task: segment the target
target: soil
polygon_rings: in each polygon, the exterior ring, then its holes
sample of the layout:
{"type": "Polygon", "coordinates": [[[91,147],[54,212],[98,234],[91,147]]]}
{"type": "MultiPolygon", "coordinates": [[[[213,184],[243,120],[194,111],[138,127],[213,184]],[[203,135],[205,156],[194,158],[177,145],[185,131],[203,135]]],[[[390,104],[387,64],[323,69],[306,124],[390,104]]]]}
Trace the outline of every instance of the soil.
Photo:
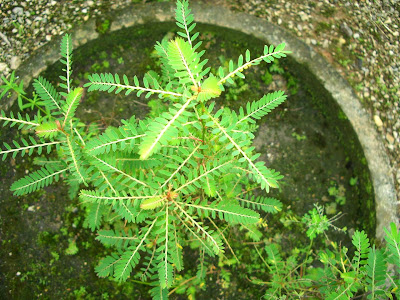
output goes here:
{"type": "MultiPolygon", "coordinates": [[[[296,224],[289,222],[291,217],[299,219],[317,203],[325,207],[329,217],[333,217],[340,211],[346,212],[335,225],[339,227],[347,226],[350,233],[356,229],[364,229],[373,238],[375,225],[373,194],[368,171],[358,140],[345,116],[307,71],[306,67],[298,65],[289,59],[282,59],[272,67],[264,63],[247,71],[245,81],[240,80],[216,101],[236,109],[249,101],[259,100],[265,93],[284,88],[289,96],[286,102],[258,123],[259,127],[254,143],[258,152],[262,153],[260,159],[266,161],[268,166],[279,171],[285,176],[279,189],[272,192],[271,196],[278,198],[284,203],[284,212],[275,216],[264,216],[269,224],[264,235],[277,238],[288,249],[300,246],[307,241],[304,232],[295,232],[296,224]],[[272,82],[267,78],[272,75],[272,82]]],[[[97,279],[93,269],[108,250],[95,240],[95,235],[82,225],[85,212],[80,209],[77,199],[69,199],[66,186],[61,183],[24,197],[13,197],[8,189],[13,181],[36,168],[33,164],[33,157],[7,159],[1,166],[0,234],[1,238],[0,260],[0,293],[7,299],[32,299],[38,297],[49,299],[124,299],[134,295],[136,299],[148,299],[147,285],[133,284],[131,279],[122,285],[107,279],[97,279]]],[[[155,24],[125,29],[75,50],[73,70],[74,84],[82,86],[87,80],[87,76],[93,72],[108,72],[125,74],[130,78],[137,74],[140,79],[146,71],[158,68],[153,57],[153,44],[166,35],[175,24],[155,24]]],[[[79,108],[79,116],[87,122],[97,122],[102,129],[109,125],[118,126],[121,118],[129,118],[132,114],[143,117],[149,110],[143,97],[139,99],[132,94],[128,96],[94,92],[86,94],[79,108]]],[[[205,55],[211,66],[218,66],[238,57],[245,49],[250,49],[253,58],[263,50],[263,43],[241,34],[227,30],[222,31],[211,26],[198,25],[198,30],[202,32],[203,48],[207,50],[205,55]]],[[[210,294],[215,295],[215,299],[255,299],[263,295],[263,291],[245,279],[249,274],[231,274],[229,289],[222,273],[216,271],[207,277],[207,289],[197,294],[197,299],[209,299],[210,294]]],[[[186,248],[187,273],[195,276],[197,252],[186,248]]],[[[61,64],[54,64],[42,75],[56,84],[62,68],[61,64]]],[[[231,231],[232,242],[243,255],[245,262],[246,244],[238,232],[231,231]]],[[[18,133],[13,129],[0,131],[1,140],[10,143],[12,139],[18,139],[18,133]]],[[[335,239],[349,245],[349,236],[343,233],[331,232],[335,239]]],[[[170,297],[183,297],[175,293],[170,297]]],[[[215,260],[209,264],[218,265],[215,260]]]]}

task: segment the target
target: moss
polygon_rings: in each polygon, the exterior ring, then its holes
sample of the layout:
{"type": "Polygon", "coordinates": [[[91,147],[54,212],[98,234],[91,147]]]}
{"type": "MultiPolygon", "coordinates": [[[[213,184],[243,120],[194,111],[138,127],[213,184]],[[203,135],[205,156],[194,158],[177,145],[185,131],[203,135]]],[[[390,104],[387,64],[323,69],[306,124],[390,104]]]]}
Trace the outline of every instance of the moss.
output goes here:
{"type": "Polygon", "coordinates": [[[104,34],[108,32],[110,28],[111,24],[111,20],[107,19],[99,19],[97,20],[96,21],[96,31],[100,33],[100,34],[104,34]]]}
{"type": "Polygon", "coordinates": [[[324,16],[328,18],[333,17],[336,11],[336,9],[337,8],[326,5],[324,5],[322,9],[321,10],[321,14],[324,16]]]}
{"type": "Polygon", "coordinates": [[[325,32],[331,29],[331,24],[330,24],[326,22],[318,22],[315,28],[315,32],[318,34],[319,34],[323,32],[325,32]]]}

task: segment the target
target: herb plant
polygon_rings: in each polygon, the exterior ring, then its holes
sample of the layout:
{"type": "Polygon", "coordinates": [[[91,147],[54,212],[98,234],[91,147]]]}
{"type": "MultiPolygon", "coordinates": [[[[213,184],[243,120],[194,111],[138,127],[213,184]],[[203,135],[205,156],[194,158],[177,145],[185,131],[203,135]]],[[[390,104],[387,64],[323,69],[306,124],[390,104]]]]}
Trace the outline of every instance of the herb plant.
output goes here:
{"type": "MultiPolygon", "coordinates": [[[[224,222],[255,234],[261,217],[256,210],[274,213],[281,209],[282,203],[276,199],[252,194],[256,184],[265,192],[277,187],[282,176],[257,159],[260,155],[251,144],[257,127],[255,122],[287,99],[283,92],[274,92],[248,104],[237,113],[218,104],[218,97],[235,78],[245,78],[243,71],[264,61],[268,63],[286,56],[285,45],[265,46],[262,57],[252,58],[249,49],[235,61],[230,60],[227,72],[221,66],[216,74],[212,74],[203,55],[205,51],[199,51],[202,42],[196,42],[199,33],[193,31],[196,25],[187,2],[177,0],[176,23],[179,28],[176,39],[159,41],[155,47],[161,62],[161,73],[147,72],[141,82],[136,75],[130,80],[124,75],[106,73],[89,75],[88,92],[96,90],[117,94],[123,91],[127,95],[133,92],[139,97],[143,94],[154,101],[169,103],[169,109],[139,121],[133,116],[119,127],[108,127],[101,135],[92,130],[87,131],[75,114],[83,94],[83,87],[72,87],[72,42],[68,34],[63,37],[61,44],[61,61],[65,66],[59,91],[45,78],[39,77],[33,85],[40,100],[36,105],[40,110],[32,120],[19,114],[7,116],[2,110],[0,119],[11,126],[18,125],[20,129],[34,130],[35,136],[13,142],[14,146],[4,143],[5,149],[0,152],[3,157],[46,152],[56,151],[57,158],[52,157],[41,163],[40,169],[16,181],[10,188],[16,196],[33,192],[63,178],[70,186],[70,193],[79,190],[79,198],[88,211],[87,216],[88,227],[97,233],[97,239],[107,246],[113,246],[115,251],[100,261],[96,271],[100,277],[113,276],[116,280],[124,281],[133,275],[143,281],[150,279],[154,284],[153,297],[164,298],[168,289],[173,285],[175,273],[183,270],[182,248],[190,244],[196,248],[200,257],[220,255],[224,251],[227,240],[219,227],[224,222]]],[[[15,87],[14,80],[6,81],[3,94],[15,87]]],[[[200,270],[199,276],[205,276],[200,270]]]]}
{"type": "MultiPolygon", "coordinates": [[[[14,140],[12,145],[5,143],[0,152],[3,158],[46,153],[46,157],[35,160],[40,168],[13,183],[11,190],[18,196],[34,192],[55,182],[61,178],[68,183],[70,196],[78,195],[87,212],[86,224],[93,231],[97,231],[97,240],[114,251],[99,262],[96,271],[99,277],[111,277],[118,281],[126,281],[129,277],[151,282],[153,298],[167,299],[169,288],[179,289],[181,285],[174,286],[175,275],[183,270],[183,247],[199,255],[197,278],[203,279],[207,274],[205,266],[208,257],[220,256],[229,249],[237,259],[223,232],[227,226],[236,226],[253,240],[260,241],[262,234],[259,228],[266,225],[258,212],[275,213],[281,210],[282,204],[279,200],[265,196],[271,188],[277,188],[282,175],[266,166],[252,144],[257,121],[286,100],[283,91],[272,92],[258,100],[248,103],[237,112],[221,105],[219,97],[236,78],[245,79],[244,70],[264,61],[270,63],[286,56],[285,45],[265,46],[261,56],[252,59],[249,49],[235,61],[229,60],[227,69],[222,66],[212,75],[198,40],[199,33],[194,31],[196,25],[186,0],[178,0],[175,17],[179,30],[175,39],[158,41],[155,48],[160,60],[161,72],[148,71],[141,80],[135,75],[131,80],[125,75],[106,73],[90,75],[84,87],[72,87],[72,38],[66,33],[61,42],[61,61],[64,66],[59,92],[46,78],[40,77],[32,83],[36,92],[32,100],[25,96],[21,83],[17,83],[13,73],[8,80],[4,78],[1,97],[12,91],[17,93],[19,110],[38,109],[35,116],[0,112],[0,120],[6,125],[34,133],[27,139],[14,140]],[[102,134],[94,127],[85,125],[75,115],[85,88],[89,91],[101,91],[111,93],[133,93],[142,98],[150,98],[151,113],[143,120],[133,116],[119,127],[108,127],[102,134]]],[[[266,299],[283,299],[287,296],[321,295],[327,299],[347,299],[364,287],[369,299],[391,296],[383,286],[387,276],[387,261],[400,268],[399,244],[400,235],[394,226],[387,234],[388,251],[378,250],[370,246],[366,234],[357,231],[352,238],[356,251],[353,259],[349,259],[345,248],[320,254],[324,268],[312,268],[310,253],[313,239],[332,225],[319,207],[302,217],[311,245],[300,252],[306,256],[301,264],[296,254],[283,259],[276,244],[267,242],[265,260],[256,248],[271,276],[269,283],[256,280],[252,282],[268,286],[266,299]]],[[[397,288],[399,279],[393,279],[390,286],[397,288]]],[[[69,253],[75,249],[70,245],[69,253]]]]}
{"type": "Polygon", "coordinates": [[[354,252],[330,239],[326,232],[330,226],[335,230],[342,230],[331,224],[341,215],[339,214],[329,220],[321,207],[317,205],[314,209],[305,214],[300,224],[306,232],[310,242],[309,246],[290,253],[281,249],[279,244],[275,243],[268,244],[262,249],[255,248],[257,254],[269,272],[267,282],[256,277],[252,277],[252,282],[257,285],[267,286],[264,299],[301,299],[305,298],[318,299],[341,300],[362,298],[363,299],[397,299],[400,295],[399,286],[400,282],[398,274],[400,267],[400,231],[393,222],[389,229],[385,229],[387,247],[378,248],[371,244],[366,232],[356,230],[352,236],[351,242],[354,248],[354,252]],[[313,243],[319,235],[323,235],[323,240],[327,246],[316,250],[315,258],[313,258],[313,243]]]}

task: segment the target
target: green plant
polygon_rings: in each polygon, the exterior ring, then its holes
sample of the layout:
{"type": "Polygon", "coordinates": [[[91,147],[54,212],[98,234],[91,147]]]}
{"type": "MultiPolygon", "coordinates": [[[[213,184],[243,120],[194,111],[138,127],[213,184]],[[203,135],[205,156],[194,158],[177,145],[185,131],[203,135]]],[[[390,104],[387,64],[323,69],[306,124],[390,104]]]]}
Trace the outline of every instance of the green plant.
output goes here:
{"type": "Polygon", "coordinates": [[[23,25],[16,21],[13,21],[12,23],[14,27],[18,30],[18,35],[21,36],[24,34],[25,30],[23,25]]]}
{"type": "MultiPolygon", "coordinates": [[[[328,219],[319,205],[300,219],[290,214],[282,222],[286,227],[295,222],[301,223],[309,239],[309,245],[293,249],[288,253],[279,248],[278,244],[262,238],[266,222],[256,210],[274,214],[283,208],[280,202],[261,193],[277,187],[282,176],[259,161],[252,145],[257,120],[264,116],[287,98],[282,92],[274,92],[246,105],[237,112],[221,106],[219,97],[237,77],[244,82],[244,70],[263,61],[269,63],[285,56],[284,45],[265,47],[262,56],[252,59],[248,50],[235,61],[230,60],[213,74],[202,59],[201,42],[195,42],[198,36],[187,1],[177,1],[176,17],[179,37],[157,43],[155,48],[160,61],[161,75],[149,70],[141,81],[136,75],[130,82],[127,76],[107,73],[87,75],[87,92],[134,93],[141,98],[150,98],[151,113],[141,121],[133,116],[119,127],[108,127],[102,134],[97,127],[83,124],[75,115],[84,90],[72,86],[72,45],[70,35],[65,35],[61,44],[61,54],[65,75],[61,77],[61,92],[41,76],[34,83],[37,97],[29,100],[13,73],[2,87],[2,96],[11,91],[17,92],[19,109],[24,110],[39,110],[33,118],[1,112],[0,117],[4,124],[30,132],[34,131],[35,135],[4,145],[5,149],[0,151],[2,158],[54,152],[53,155],[34,159],[39,169],[16,181],[11,188],[17,196],[34,192],[62,178],[69,184],[69,197],[78,194],[87,216],[84,225],[97,232],[97,240],[105,245],[109,254],[99,262],[95,272],[101,277],[110,277],[118,281],[138,282],[152,286],[151,292],[154,298],[165,299],[169,290],[193,297],[199,289],[205,288],[206,276],[217,272],[208,267],[212,258],[217,257],[222,286],[227,288],[231,285],[232,269],[242,267],[238,262],[243,255],[235,254],[226,231],[233,228],[256,243],[266,243],[265,247],[251,249],[263,262],[247,268],[267,273],[268,282],[254,277],[251,282],[267,286],[266,299],[299,298],[305,296],[327,299],[345,299],[364,292],[368,298],[391,297],[390,291],[398,287],[398,279],[389,277],[388,262],[400,268],[399,244],[400,236],[394,224],[387,233],[388,250],[372,248],[364,232],[356,231],[352,239],[356,251],[351,259],[348,248],[338,246],[327,237],[326,229],[339,230],[333,224],[338,215],[328,219]],[[198,258],[196,275],[183,273],[183,250],[198,258]],[[314,245],[321,234],[329,245],[315,257],[314,245]],[[391,280],[389,288],[383,287],[383,281],[391,280]],[[232,252],[232,258],[228,258],[223,252],[232,252]]],[[[63,253],[73,255],[79,252],[75,239],[64,226],[60,232],[69,238],[69,246],[63,253]]],[[[76,297],[89,297],[85,287],[73,291],[76,297]]],[[[332,185],[331,195],[337,198],[339,189],[332,185]]],[[[90,243],[83,241],[78,245],[84,249],[91,247],[90,243]]],[[[50,252],[53,259],[58,260],[59,252],[50,252]]],[[[73,218],[73,224],[80,224],[80,218],[73,218]]],[[[279,65],[275,63],[275,72],[280,72],[279,65]]],[[[48,234],[42,234],[42,240],[48,239],[48,234]]],[[[306,137],[293,135],[300,140],[306,137]]]]}
{"type": "Polygon", "coordinates": [[[70,255],[74,255],[78,253],[79,249],[76,244],[76,241],[74,239],[70,239],[69,242],[68,247],[65,251],[65,254],[70,255]]]}
{"type": "Polygon", "coordinates": [[[111,21],[107,19],[103,20],[101,20],[96,23],[96,28],[97,30],[100,34],[104,34],[109,30],[111,25],[111,21]]]}
{"type": "Polygon", "coordinates": [[[337,184],[333,181],[331,181],[330,184],[331,185],[328,190],[329,195],[334,197],[335,198],[335,202],[341,205],[344,205],[346,202],[346,190],[344,186],[343,185],[339,185],[337,188],[337,184]]]}
{"type": "Polygon", "coordinates": [[[390,230],[386,230],[387,248],[378,249],[372,245],[364,231],[355,231],[351,241],[355,250],[352,256],[349,249],[330,240],[326,233],[329,227],[337,230],[341,230],[332,224],[341,216],[339,215],[329,219],[324,215],[322,208],[318,206],[304,215],[301,225],[307,228],[307,235],[310,240],[309,246],[289,253],[274,243],[268,243],[262,250],[255,246],[258,257],[269,271],[268,280],[252,277],[252,283],[265,286],[268,288],[265,294],[265,299],[297,299],[301,298],[322,299],[354,299],[358,298],[367,299],[395,299],[394,296],[399,297],[399,279],[397,275],[400,268],[400,254],[399,249],[400,233],[393,222],[390,226],[390,230]],[[320,247],[314,250],[313,241],[323,234],[326,247],[320,247]]]}
{"type": "Polygon", "coordinates": [[[306,140],[307,138],[307,136],[303,134],[299,134],[295,132],[294,133],[293,131],[292,136],[296,138],[297,142],[298,141],[306,140]]]}
{"type": "MultiPolygon", "coordinates": [[[[109,127],[101,135],[89,125],[89,131],[75,115],[84,89],[72,87],[72,45],[70,36],[65,34],[61,44],[61,61],[64,66],[60,93],[47,79],[40,77],[33,84],[40,101],[36,105],[44,114],[37,114],[33,120],[17,115],[8,117],[2,110],[0,120],[25,130],[34,130],[36,137],[29,136],[29,140],[21,138],[21,142],[13,141],[13,147],[4,142],[3,160],[8,156],[40,154],[55,151],[57,155],[41,161],[39,169],[16,181],[10,188],[18,196],[36,191],[62,178],[70,185],[70,196],[78,192],[82,204],[87,210],[86,225],[93,231],[97,230],[97,240],[116,250],[101,261],[95,270],[100,277],[113,276],[116,280],[125,281],[131,276],[142,281],[150,280],[154,287],[151,292],[155,298],[166,298],[167,289],[173,286],[175,274],[183,270],[182,248],[190,246],[200,257],[202,266],[207,256],[221,255],[224,251],[224,243],[231,248],[220,227],[226,223],[257,235],[260,215],[255,209],[274,214],[283,206],[278,200],[263,195],[255,196],[251,192],[258,187],[267,192],[272,188],[276,188],[282,176],[256,159],[260,156],[251,144],[256,126],[255,122],[287,99],[283,92],[274,92],[246,105],[237,112],[219,107],[218,100],[226,83],[234,84],[234,78],[245,78],[244,70],[263,61],[269,63],[286,55],[285,45],[265,46],[263,55],[252,59],[249,49],[235,61],[229,60],[227,72],[221,66],[216,74],[211,74],[206,59],[202,59],[205,50],[199,51],[202,42],[195,42],[199,34],[194,32],[195,24],[187,2],[177,0],[176,19],[180,31],[175,39],[158,42],[155,48],[161,62],[161,75],[149,70],[141,83],[136,75],[131,82],[125,75],[105,73],[88,75],[87,92],[98,91],[142,95],[159,103],[168,102],[165,110],[139,121],[134,117],[123,121],[120,127],[109,127]]],[[[11,76],[4,93],[13,89],[22,93],[11,76]]],[[[75,240],[71,239],[66,254],[75,254],[78,250],[75,240]]],[[[205,278],[205,269],[200,267],[199,278],[205,278]]]]}

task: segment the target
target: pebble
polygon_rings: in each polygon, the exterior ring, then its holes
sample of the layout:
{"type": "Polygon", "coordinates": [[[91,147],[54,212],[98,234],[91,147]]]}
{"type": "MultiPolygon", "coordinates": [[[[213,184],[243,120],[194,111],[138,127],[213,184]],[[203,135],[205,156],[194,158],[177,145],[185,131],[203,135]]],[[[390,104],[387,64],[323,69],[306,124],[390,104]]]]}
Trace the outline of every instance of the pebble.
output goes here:
{"type": "Polygon", "coordinates": [[[352,38],[353,33],[352,29],[346,24],[348,23],[343,23],[340,25],[340,29],[342,33],[346,36],[350,38],[351,36],[352,38]]]}
{"type": "Polygon", "coordinates": [[[20,66],[21,62],[21,58],[17,56],[13,56],[10,61],[10,68],[13,70],[15,70],[20,66]]]}
{"type": "Polygon", "coordinates": [[[0,62],[0,73],[1,73],[5,72],[7,68],[7,64],[2,62],[0,62]]]}
{"type": "Polygon", "coordinates": [[[389,133],[387,133],[386,136],[386,138],[389,143],[390,144],[394,144],[395,140],[393,136],[389,133]]]}
{"type": "Polygon", "coordinates": [[[374,120],[377,127],[382,127],[383,125],[383,123],[381,119],[378,115],[374,115],[374,120]]]}
{"type": "Polygon", "coordinates": [[[303,11],[301,11],[297,14],[299,14],[301,21],[302,21],[304,22],[309,20],[309,15],[308,15],[303,11]]]}
{"type": "Polygon", "coordinates": [[[23,8],[21,7],[14,7],[12,10],[13,14],[21,16],[23,15],[23,8]]]}
{"type": "Polygon", "coordinates": [[[361,70],[362,70],[363,66],[363,60],[361,58],[357,57],[355,63],[356,67],[361,70]]]}

